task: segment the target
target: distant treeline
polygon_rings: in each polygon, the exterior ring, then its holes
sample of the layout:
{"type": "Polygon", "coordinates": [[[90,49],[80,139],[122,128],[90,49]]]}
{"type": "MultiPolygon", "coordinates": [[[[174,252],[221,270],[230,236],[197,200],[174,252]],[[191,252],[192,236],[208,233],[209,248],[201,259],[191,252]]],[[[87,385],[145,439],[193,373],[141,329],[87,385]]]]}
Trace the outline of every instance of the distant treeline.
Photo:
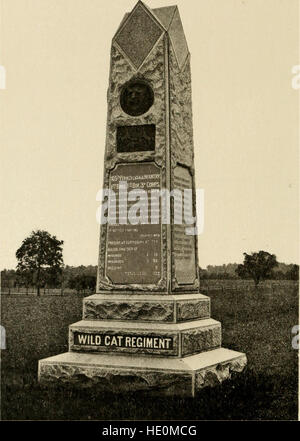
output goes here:
{"type": "MultiPolygon", "coordinates": [[[[97,266],[82,266],[84,265],[76,267],[70,266],[65,266],[61,275],[54,280],[50,277],[45,277],[44,283],[41,286],[45,288],[67,288],[74,289],[78,291],[84,291],[89,290],[94,291],[96,287],[97,266]]],[[[199,268],[200,272],[200,278],[203,280],[207,279],[222,280],[238,280],[239,278],[235,271],[239,264],[233,263],[217,266],[210,265],[205,269],[199,268]]],[[[268,278],[274,280],[298,280],[299,276],[299,265],[279,263],[268,278]]],[[[1,288],[33,287],[31,283],[27,287],[25,279],[20,279],[16,271],[17,270],[3,270],[1,273],[1,288]]]]}
{"type": "MultiPolygon", "coordinates": [[[[236,274],[236,270],[239,264],[233,263],[229,264],[225,264],[218,266],[208,265],[206,269],[199,268],[200,272],[200,279],[228,279],[237,280],[241,278],[236,274]]],[[[279,262],[277,267],[272,270],[270,275],[267,279],[274,280],[298,280],[299,276],[299,266],[295,264],[287,264],[279,262]]]]}
{"type": "MultiPolygon", "coordinates": [[[[87,291],[85,290],[95,291],[96,285],[97,266],[82,266],[77,267],[69,266],[65,266],[61,274],[54,278],[52,277],[47,277],[47,270],[44,271],[44,279],[41,283],[41,288],[67,288],[74,289],[78,291],[87,291]]],[[[21,279],[16,270],[3,270],[1,273],[1,288],[16,288],[21,287],[30,288],[32,287],[32,283],[27,284],[23,277],[21,279]]]]}

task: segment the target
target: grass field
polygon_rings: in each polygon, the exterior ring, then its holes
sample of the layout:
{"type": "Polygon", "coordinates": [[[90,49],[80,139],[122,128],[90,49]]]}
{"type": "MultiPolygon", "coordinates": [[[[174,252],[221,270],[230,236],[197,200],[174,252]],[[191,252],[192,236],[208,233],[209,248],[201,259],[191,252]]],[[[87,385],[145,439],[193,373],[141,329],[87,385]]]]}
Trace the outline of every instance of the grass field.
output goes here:
{"type": "Polygon", "coordinates": [[[131,420],[206,419],[241,419],[245,420],[258,419],[264,420],[297,419],[298,391],[298,352],[292,348],[292,327],[298,323],[298,289],[296,283],[279,283],[276,289],[260,288],[257,292],[243,289],[210,289],[209,294],[212,301],[212,318],[222,321],[223,333],[223,346],[247,353],[248,365],[245,372],[219,386],[202,390],[195,399],[167,398],[146,400],[145,393],[139,393],[123,395],[101,394],[92,389],[81,390],[64,386],[41,387],[37,382],[37,360],[67,351],[68,325],[81,319],[82,307],[82,296],[44,297],[22,296],[18,295],[2,296],[1,303],[1,323],[7,330],[7,349],[2,351],[1,358],[2,420],[52,420],[127,419],[131,420]]]}

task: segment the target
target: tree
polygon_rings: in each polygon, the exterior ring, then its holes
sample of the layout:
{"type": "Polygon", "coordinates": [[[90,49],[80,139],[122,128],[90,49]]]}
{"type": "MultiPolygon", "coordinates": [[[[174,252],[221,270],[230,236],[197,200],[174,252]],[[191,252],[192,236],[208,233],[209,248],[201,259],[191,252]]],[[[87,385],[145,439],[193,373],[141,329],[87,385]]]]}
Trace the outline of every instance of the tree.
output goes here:
{"type": "Polygon", "coordinates": [[[207,270],[203,269],[199,266],[199,275],[200,279],[202,279],[203,280],[208,278],[208,275],[207,270]]]}
{"type": "Polygon", "coordinates": [[[79,274],[71,278],[70,279],[68,283],[69,287],[69,288],[74,289],[78,292],[87,290],[95,291],[96,287],[96,276],[92,275],[79,274]]]}
{"type": "Polygon", "coordinates": [[[63,241],[59,241],[55,236],[52,236],[46,231],[37,230],[32,232],[30,236],[23,240],[21,247],[17,250],[16,255],[18,261],[17,270],[19,276],[23,274],[27,279],[30,274],[31,281],[37,288],[37,295],[40,296],[40,289],[42,282],[46,280],[47,273],[51,272],[53,278],[54,273],[57,277],[62,273],[63,261],[62,249],[63,241]]]}
{"type": "Polygon", "coordinates": [[[24,268],[23,269],[19,268],[21,269],[17,269],[17,277],[18,285],[25,286],[26,290],[27,295],[28,294],[28,290],[30,286],[32,283],[32,271],[29,270],[24,268]]]}
{"type": "Polygon", "coordinates": [[[294,264],[290,270],[288,274],[288,275],[290,279],[290,280],[294,280],[295,281],[299,280],[299,265],[294,264]]]}
{"type": "Polygon", "coordinates": [[[242,278],[251,278],[255,281],[255,286],[258,286],[259,282],[264,279],[270,276],[273,268],[277,266],[278,264],[276,256],[265,251],[258,251],[260,252],[255,252],[250,255],[244,252],[244,263],[239,265],[236,270],[237,275],[242,278]]]}

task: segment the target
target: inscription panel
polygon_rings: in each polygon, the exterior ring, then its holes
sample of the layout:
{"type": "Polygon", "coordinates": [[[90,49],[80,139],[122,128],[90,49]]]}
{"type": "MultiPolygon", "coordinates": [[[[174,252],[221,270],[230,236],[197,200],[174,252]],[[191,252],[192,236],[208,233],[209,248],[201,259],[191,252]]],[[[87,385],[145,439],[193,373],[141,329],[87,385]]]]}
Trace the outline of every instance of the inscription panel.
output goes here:
{"type": "MultiPolygon", "coordinates": [[[[159,190],[161,183],[160,169],[154,163],[139,163],[135,164],[119,164],[110,174],[110,188],[115,194],[115,205],[116,221],[114,225],[108,224],[106,255],[106,275],[115,284],[156,284],[161,278],[161,219],[159,205],[151,204],[151,190],[159,190]],[[142,208],[141,199],[138,195],[134,201],[130,191],[144,189],[147,199],[146,211],[142,208]],[[127,184],[127,191],[120,191],[120,182],[127,184]],[[151,223],[151,216],[155,216],[157,220],[156,224],[151,223]],[[133,224],[132,212],[136,214],[136,224],[133,224]],[[140,209],[137,208],[140,203],[140,209]]],[[[109,209],[113,209],[110,203],[109,209]]]]}
{"type": "Polygon", "coordinates": [[[74,331],[74,346],[103,347],[114,349],[120,348],[137,349],[157,350],[164,351],[173,351],[173,337],[169,337],[153,335],[149,335],[117,334],[102,333],[100,332],[96,333],[80,332],[74,331]]]}
{"type": "Polygon", "coordinates": [[[155,151],[155,124],[151,125],[124,126],[117,127],[117,152],[120,153],[138,152],[147,151],[155,151]]]}
{"type": "MultiPolygon", "coordinates": [[[[195,251],[195,235],[186,235],[186,229],[192,226],[185,222],[186,217],[185,216],[188,211],[193,215],[193,204],[192,199],[188,204],[185,197],[182,195],[182,210],[177,206],[174,207],[174,220],[182,218],[182,223],[177,225],[173,224],[173,245],[175,265],[175,276],[178,284],[193,284],[197,277],[195,251]]],[[[180,190],[183,193],[185,189],[192,190],[193,188],[192,177],[187,168],[178,165],[174,170],[174,189],[180,190]]]]}

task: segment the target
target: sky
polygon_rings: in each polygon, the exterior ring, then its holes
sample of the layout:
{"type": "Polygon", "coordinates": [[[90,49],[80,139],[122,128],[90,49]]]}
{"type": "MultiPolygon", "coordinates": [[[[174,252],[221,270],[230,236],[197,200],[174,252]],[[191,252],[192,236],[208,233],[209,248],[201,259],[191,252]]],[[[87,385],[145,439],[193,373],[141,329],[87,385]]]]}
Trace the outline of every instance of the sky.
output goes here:
{"type": "MultiPolygon", "coordinates": [[[[153,8],[178,4],[191,55],[196,186],[205,191],[205,222],[203,234],[199,235],[199,262],[201,266],[243,261],[243,252],[263,250],[276,254],[279,262],[298,263],[299,229],[298,223],[299,195],[299,91],[292,89],[292,66],[300,64],[299,47],[299,2],[295,0],[147,0],[146,4],[153,8]]],[[[133,8],[136,1],[124,0],[0,0],[0,64],[6,68],[6,89],[0,91],[0,144],[1,148],[0,177],[1,206],[0,215],[0,268],[14,268],[16,264],[15,253],[24,238],[36,229],[44,229],[64,241],[64,262],[69,265],[97,265],[100,228],[96,221],[96,195],[102,184],[106,121],[106,95],[108,84],[111,40],[125,13],[133,8]]]]}

